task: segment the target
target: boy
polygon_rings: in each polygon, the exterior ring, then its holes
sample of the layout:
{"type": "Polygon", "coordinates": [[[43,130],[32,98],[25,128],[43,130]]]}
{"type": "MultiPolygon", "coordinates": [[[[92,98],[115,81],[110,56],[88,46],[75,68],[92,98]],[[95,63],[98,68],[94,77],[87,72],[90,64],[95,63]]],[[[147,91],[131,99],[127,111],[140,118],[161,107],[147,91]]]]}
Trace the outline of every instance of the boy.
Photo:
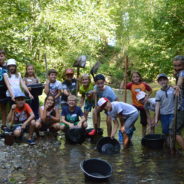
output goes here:
{"type": "Polygon", "coordinates": [[[84,115],[80,107],[77,106],[77,100],[76,96],[72,95],[70,95],[67,100],[68,106],[64,106],[62,110],[61,117],[62,115],[61,119],[62,123],[61,124],[63,127],[60,128],[63,129],[67,127],[69,128],[73,128],[77,127],[81,128],[85,128],[87,127],[87,123],[86,123],[84,115]]]}
{"type": "MultiPolygon", "coordinates": [[[[118,100],[118,99],[112,88],[110,86],[106,86],[105,83],[105,77],[101,74],[97,74],[94,79],[96,84],[94,88],[96,93],[96,102],[97,100],[98,99],[104,97],[106,98],[111,102],[118,100]]],[[[95,134],[97,129],[100,128],[100,112],[103,110],[98,106],[97,105],[94,109],[93,114],[93,121],[94,127],[95,129],[89,133],[89,135],[93,135],[95,134]]],[[[111,119],[108,115],[106,119],[107,129],[107,133],[109,137],[111,134],[111,130],[112,128],[111,123],[111,119]]]]}
{"type": "Polygon", "coordinates": [[[119,125],[118,120],[119,118],[120,124],[120,129],[123,135],[124,147],[125,148],[127,148],[129,144],[130,141],[129,136],[130,131],[137,119],[139,114],[136,108],[133,106],[129,104],[122,102],[116,102],[118,101],[111,102],[106,98],[100,98],[98,102],[98,106],[101,107],[102,110],[106,110],[108,115],[109,116],[111,117],[114,123],[114,127],[111,133],[111,138],[114,138],[115,135],[119,125]]]}
{"type": "Polygon", "coordinates": [[[168,80],[167,76],[164,74],[160,74],[157,79],[158,82],[161,87],[161,89],[160,90],[156,92],[156,98],[155,96],[156,101],[155,116],[155,125],[158,124],[159,116],[160,113],[160,118],[162,126],[162,133],[166,135],[170,134],[169,133],[169,127],[174,117],[174,88],[170,87],[168,84],[169,81],[168,80]]]}
{"type": "Polygon", "coordinates": [[[6,118],[7,114],[6,109],[7,109],[6,105],[7,103],[5,99],[6,99],[6,91],[8,87],[8,90],[12,98],[12,100],[14,100],[14,96],[9,83],[8,80],[7,76],[5,75],[7,72],[5,61],[5,51],[1,50],[0,51],[0,107],[2,115],[2,124],[1,128],[3,131],[6,127],[6,118]]]}
{"type": "Polygon", "coordinates": [[[46,82],[44,91],[46,95],[51,95],[55,97],[55,102],[56,102],[55,104],[58,108],[60,104],[60,100],[62,85],[60,81],[56,80],[57,76],[57,71],[54,69],[50,69],[48,72],[48,80],[46,82]]]}
{"type": "Polygon", "coordinates": [[[34,117],[35,117],[33,112],[29,105],[25,102],[25,95],[22,93],[15,95],[15,104],[13,105],[12,106],[10,111],[8,115],[8,119],[10,122],[11,127],[13,127],[13,132],[14,136],[18,138],[19,137],[20,139],[23,133],[24,133],[25,129],[28,129],[29,131],[29,136],[27,142],[29,143],[27,144],[34,145],[35,143],[33,139],[32,140],[35,127],[35,122],[34,117]]]}
{"type": "Polygon", "coordinates": [[[177,119],[177,121],[176,126],[177,124],[176,131],[176,140],[178,143],[182,148],[184,151],[184,139],[181,135],[182,130],[184,127],[184,56],[183,56],[179,55],[181,56],[176,56],[173,60],[173,64],[175,72],[176,82],[177,86],[176,87],[176,94],[179,98],[178,99],[177,119]],[[179,87],[179,92],[178,90],[179,87]]]}
{"type": "Polygon", "coordinates": [[[151,116],[150,111],[155,112],[156,102],[155,98],[147,98],[147,94],[145,92],[141,91],[136,95],[137,101],[138,101],[144,105],[144,107],[147,117],[147,121],[149,125],[150,131],[150,133],[154,133],[155,121],[155,114],[153,119],[151,116]]]}
{"type": "Polygon", "coordinates": [[[73,78],[74,76],[74,70],[70,68],[69,68],[65,70],[65,80],[62,84],[62,87],[63,93],[61,97],[61,106],[63,106],[67,105],[67,99],[69,95],[77,95],[77,80],[73,78]]]}

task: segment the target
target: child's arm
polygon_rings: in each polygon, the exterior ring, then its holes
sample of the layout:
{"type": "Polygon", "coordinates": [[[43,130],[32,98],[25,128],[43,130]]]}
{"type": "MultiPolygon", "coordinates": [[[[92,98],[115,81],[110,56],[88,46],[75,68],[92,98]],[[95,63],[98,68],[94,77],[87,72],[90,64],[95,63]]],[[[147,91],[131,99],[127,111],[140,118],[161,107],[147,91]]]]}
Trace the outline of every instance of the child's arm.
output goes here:
{"type": "Polygon", "coordinates": [[[65,116],[61,116],[61,120],[63,124],[64,123],[70,127],[71,128],[75,127],[74,126],[72,123],[68,122],[65,120],[65,116]]]}
{"type": "Polygon", "coordinates": [[[46,80],[46,82],[44,90],[45,94],[48,95],[49,93],[49,84],[50,84],[49,80],[46,80]]]}
{"type": "Polygon", "coordinates": [[[35,116],[33,112],[31,112],[29,118],[22,124],[22,128],[25,129],[26,127],[31,121],[32,120],[36,117],[35,116]]]}
{"type": "Polygon", "coordinates": [[[178,79],[177,85],[173,87],[175,90],[175,95],[178,96],[180,95],[181,91],[181,87],[184,81],[184,77],[180,76],[178,79]]]}
{"type": "Polygon", "coordinates": [[[159,116],[160,106],[160,102],[156,102],[155,113],[155,124],[159,123],[158,122],[159,116]]]}
{"type": "Polygon", "coordinates": [[[64,89],[63,92],[64,95],[69,96],[71,93],[66,89],[64,89]]]}
{"type": "Polygon", "coordinates": [[[84,104],[85,99],[85,95],[82,95],[81,98],[80,102],[80,106],[81,108],[84,104]]]}
{"type": "Polygon", "coordinates": [[[58,90],[58,92],[56,96],[55,97],[56,100],[60,95],[61,97],[61,90],[58,90]]]}
{"type": "Polygon", "coordinates": [[[114,138],[115,135],[119,126],[118,121],[119,120],[115,119],[112,121],[114,122],[114,126],[112,131],[111,134],[111,138],[114,138]]]}
{"type": "Polygon", "coordinates": [[[16,106],[15,104],[13,105],[12,106],[9,113],[7,117],[7,121],[10,122],[10,126],[12,126],[14,123],[14,113],[16,106]]]}
{"type": "Polygon", "coordinates": [[[40,118],[42,122],[45,122],[47,118],[47,106],[45,105],[43,110],[40,106],[39,113],[40,111],[39,115],[40,113],[40,118]]]}
{"type": "Polygon", "coordinates": [[[28,88],[22,78],[20,79],[20,83],[22,87],[24,90],[24,92],[25,90],[28,95],[29,95],[30,99],[33,99],[34,98],[31,94],[28,88]]]}
{"type": "Polygon", "coordinates": [[[11,88],[7,75],[3,75],[5,83],[7,87],[11,97],[14,102],[14,94],[11,88]]]}
{"type": "Polygon", "coordinates": [[[55,110],[56,112],[56,116],[52,116],[52,115],[49,116],[53,123],[54,122],[60,122],[60,118],[59,109],[57,107],[55,110]]]}
{"type": "Polygon", "coordinates": [[[78,124],[79,127],[82,127],[82,125],[86,120],[87,119],[83,116],[85,115],[81,116],[81,118],[78,124]]]}

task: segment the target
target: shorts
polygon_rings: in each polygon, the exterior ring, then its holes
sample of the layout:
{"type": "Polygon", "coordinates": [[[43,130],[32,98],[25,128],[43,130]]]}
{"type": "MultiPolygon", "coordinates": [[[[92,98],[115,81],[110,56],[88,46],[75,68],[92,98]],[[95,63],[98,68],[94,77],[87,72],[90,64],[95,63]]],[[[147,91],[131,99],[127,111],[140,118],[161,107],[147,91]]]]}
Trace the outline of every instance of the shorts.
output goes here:
{"type": "Polygon", "coordinates": [[[94,109],[95,105],[94,103],[87,100],[86,99],[84,107],[84,111],[90,112],[92,109],[93,107],[94,109]]]}
{"type": "Polygon", "coordinates": [[[130,129],[133,128],[134,124],[137,120],[139,115],[138,111],[135,112],[127,116],[126,117],[124,124],[126,134],[129,134],[130,133],[130,129]]]}
{"type": "MultiPolygon", "coordinates": [[[[17,123],[13,124],[12,132],[13,131],[14,131],[22,128],[22,124],[24,123],[17,123]]],[[[25,129],[24,128],[23,132],[28,132],[29,130],[29,125],[27,125],[25,129]]]]}
{"type": "MultiPolygon", "coordinates": [[[[63,124],[66,128],[70,128],[68,127],[70,126],[64,123],[58,123],[63,126],[63,124]]],[[[74,124],[73,122],[74,126],[78,125],[79,122],[74,122],[74,124]]]]}
{"type": "Polygon", "coordinates": [[[174,118],[174,114],[170,114],[164,115],[161,114],[160,116],[160,120],[162,125],[162,133],[168,135],[169,133],[169,128],[174,118]]]}
{"type": "Polygon", "coordinates": [[[2,92],[0,95],[0,104],[6,104],[8,101],[8,97],[7,99],[6,93],[2,92]]]}
{"type": "Polygon", "coordinates": [[[137,109],[140,113],[140,123],[143,125],[141,126],[146,126],[148,124],[147,121],[147,117],[145,109],[143,107],[133,106],[137,108],[137,109]]]}

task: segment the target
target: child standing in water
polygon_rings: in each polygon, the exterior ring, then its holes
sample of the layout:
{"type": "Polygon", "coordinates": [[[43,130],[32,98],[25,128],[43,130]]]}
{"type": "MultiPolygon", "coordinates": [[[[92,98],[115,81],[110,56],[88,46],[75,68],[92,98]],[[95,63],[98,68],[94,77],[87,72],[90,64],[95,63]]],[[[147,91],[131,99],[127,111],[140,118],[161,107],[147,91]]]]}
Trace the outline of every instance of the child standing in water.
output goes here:
{"type": "Polygon", "coordinates": [[[91,82],[90,76],[87,74],[83,74],[81,78],[81,81],[82,85],[80,87],[79,92],[81,95],[81,103],[80,101],[81,105],[80,104],[81,108],[84,104],[84,115],[87,121],[88,115],[88,114],[95,105],[94,102],[94,86],[91,82]]]}
{"type": "MultiPolygon", "coordinates": [[[[39,83],[39,79],[37,77],[35,73],[35,70],[33,65],[30,64],[26,66],[26,71],[24,79],[23,79],[26,85],[27,86],[33,84],[37,84],[39,83]]],[[[34,113],[35,117],[35,119],[38,119],[39,117],[39,98],[38,96],[34,96],[34,98],[31,102],[30,105],[34,113]]],[[[28,87],[28,88],[31,92],[31,88],[28,87]]]]}
{"type": "Polygon", "coordinates": [[[138,72],[133,72],[131,76],[132,82],[128,83],[125,87],[124,82],[122,82],[120,88],[125,88],[131,91],[132,99],[132,104],[137,108],[140,113],[140,122],[142,125],[142,135],[143,137],[146,133],[146,128],[148,123],[147,122],[147,116],[144,107],[144,105],[137,100],[136,96],[139,92],[144,91],[142,92],[147,92],[147,94],[146,99],[147,97],[148,99],[152,92],[152,89],[147,83],[143,82],[143,80],[141,74],[138,72]]]}
{"type": "Polygon", "coordinates": [[[6,112],[7,106],[7,102],[5,101],[6,97],[6,92],[8,87],[8,89],[11,95],[12,99],[13,100],[14,100],[14,96],[11,89],[9,84],[7,75],[5,75],[7,72],[7,70],[5,62],[5,52],[2,50],[0,50],[0,106],[2,117],[2,125],[1,129],[3,130],[6,126],[6,122],[7,110],[6,112]]]}
{"type": "MultiPolygon", "coordinates": [[[[13,94],[22,93],[22,89],[27,93],[31,100],[32,99],[34,98],[31,94],[24,82],[22,78],[20,73],[17,72],[17,68],[16,61],[15,59],[9,59],[7,62],[8,73],[5,74],[8,79],[10,86],[11,89],[13,94]]],[[[6,94],[8,98],[9,96],[10,98],[10,94],[11,95],[9,91],[8,90],[6,94]]]]}

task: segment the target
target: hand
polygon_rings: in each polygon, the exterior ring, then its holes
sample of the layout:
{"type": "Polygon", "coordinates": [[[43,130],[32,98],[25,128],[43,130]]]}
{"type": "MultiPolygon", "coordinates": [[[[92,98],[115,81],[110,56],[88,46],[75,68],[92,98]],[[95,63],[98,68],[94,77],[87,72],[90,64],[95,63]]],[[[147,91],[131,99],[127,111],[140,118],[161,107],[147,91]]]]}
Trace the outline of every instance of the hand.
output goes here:
{"type": "Polygon", "coordinates": [[[123,125],[120,129],[123,134],[125,131],[125,127],[123,125]]]}
{"type": "Polygon", "coordinates": [[[111,139],[114,139],[114,135],[112,133],[111,135],[111,139]]]}
{"type": "Polygon", "coordinates": [[[81,123],[77,123],[79,124],[75,127],[81,128],[82,126],[82,124],[81,123]]]}
{"type": "Polygon", "coordinates": [[[29,97],[30,99],[34,99],[34,98],[31,94],[30,92],[29,97]]]}
{"type": "Polygon", "coordinates": [[[46,83],[46,85],[49,85],[50,82],[47,78],[46,83]]]}
{"type": "Polygon", "coordinates": [[[70,128],[74,128],[75,127],[74,124],[70,123],[69,126],[70,128]]]}
{"type": "Polygon", "coordinates": [[[26,127],[26,124],[24,122],[21,127],[23,129],[27,128],[26,127]]]}
{"type": "Polygon", "coordinates": [[[48,118],[49,116],[50,118],[51,113],[52,112],[48,112],[46,113],[48,118]]]}
{"type": "Polygon", "coordinates": [[[15,101],[15,96],[14,95],[11,97],[12,101],[15,101]]]}
{"type": "Polygon", "coordinates": [[[16,106],[14,103],[12,106],[12,110],[15,110],[16,106]]]}
{"type": "Polygon", "coordinates": [[[177,96],[179,96],[181,92],[181,90],[179,86],[175,86],[173,87],[175,90],[174,94],[177,96]]]}

